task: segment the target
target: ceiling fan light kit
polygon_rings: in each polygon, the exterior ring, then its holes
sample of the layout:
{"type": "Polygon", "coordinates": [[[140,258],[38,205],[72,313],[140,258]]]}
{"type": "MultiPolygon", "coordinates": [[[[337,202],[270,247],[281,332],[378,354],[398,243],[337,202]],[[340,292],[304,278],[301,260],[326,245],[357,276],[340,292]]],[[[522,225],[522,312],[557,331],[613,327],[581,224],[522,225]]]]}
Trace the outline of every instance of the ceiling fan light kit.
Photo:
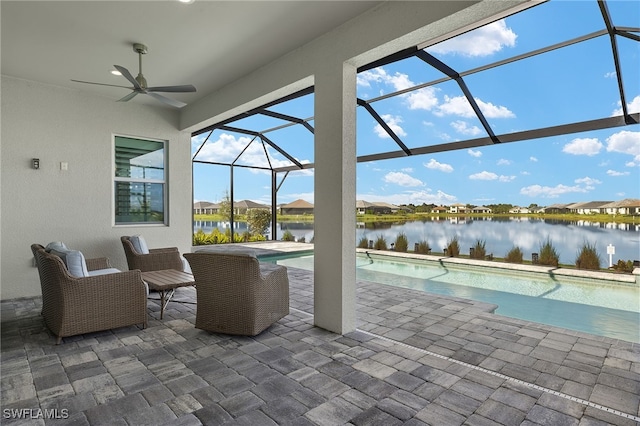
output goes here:
{"type": "Polygon", "coordinates": [[[138,53],[139,61],[139,74],[134,78],[130,72],[124,67],[118,65],[114,65],[115,69],[133,85],[133,87],[115,85],[76,80],[71,81],[82,83],[107,86],[127,88],[133,91],[117,101],[120,102],[126,102],[132,99],[139,94],[146,94],[165,104],[178,108],[186,106],[186,103],[161,95],[156,92],[168,92],[177,93],[196,92],[196,88],[192,85],[161,86],[155,87],[148,87],[147,81],[142,72],[142,55],[147,53],[148,49],[146,45],[139,43],[134,43],[133,48],[134,52],[138,53]]]}

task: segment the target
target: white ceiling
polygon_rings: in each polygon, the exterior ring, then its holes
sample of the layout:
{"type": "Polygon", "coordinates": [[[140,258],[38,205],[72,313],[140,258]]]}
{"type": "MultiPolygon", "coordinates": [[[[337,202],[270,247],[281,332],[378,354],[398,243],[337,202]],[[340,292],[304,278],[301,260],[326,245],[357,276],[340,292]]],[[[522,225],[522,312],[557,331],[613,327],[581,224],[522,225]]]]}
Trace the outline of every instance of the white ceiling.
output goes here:
{"type": "MultiPolygon", "coordinates": [[[[165,95],[187,103],[194,102],[242,76],[327,32],[380,3],[373,1],[226,1],[197,0],[191,4],[181,4],[177,0],[149,1],[4,1],[0,2],[1,26],[1,73],[5,75],[89,92],[116,100],[129,93],[128,89],[75,83],[71,79],[130,86],[124,77],[109,74],[115,64],[128,69],[134,77],[138,74],[138,55],[133,51],[132,42],[148,45],[148,54],[143,56],[143,73],[150,86],[194,84],[197,93],[165,95]]],[[[148,96],[137,96],[131,102],[162,106],[159,102],[148,96]]]]}

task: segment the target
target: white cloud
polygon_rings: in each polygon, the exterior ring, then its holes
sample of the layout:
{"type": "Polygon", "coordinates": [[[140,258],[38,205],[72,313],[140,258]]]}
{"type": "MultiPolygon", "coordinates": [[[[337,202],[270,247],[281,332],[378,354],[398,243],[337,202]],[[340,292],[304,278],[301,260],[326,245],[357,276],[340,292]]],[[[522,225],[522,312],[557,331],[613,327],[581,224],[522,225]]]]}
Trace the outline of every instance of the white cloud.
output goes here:
{"type": "Polygon", "coordinates": [[[492,172],[484,171],[482,171],[482,172],[470,175],[469,174],[469,179],[476,180],[496,180],[498,179],[498,175],[492,172]]]}
{"type": "Polygon", "coordinates": [[[500,159],[497,161],[497,165],[509,165],[513,163],[509,160],[505,159],[500,159]]]}
{"type": "Polygon", "coordinates": [[[538,162],[538,159],[536,157],[532,156],[528,159],[533,162],[538,162]]]}
{"type": "MultiPolygon", "coordinates": [[[[289,177],[310,176],[314,176],[314,169],[294,169],[296,170],[291,170],[289,174],[289,177]]],[[[301,164],[307,164],[311,162],[307,160],[306,160],[300,161],[301,164]]],[[[275,164],[274,167],[276,167],[275,164]]]]}
{"type": "Polygon", "coordinates": [[[480,151],[475,151],[471,149],[470,149],[466,152],[470,155],[474,157],[478,158],[482,156],[482,152],[480,151]]]}
{"type": "MultiPolygon", "coordinates": [[[[237,138],[233,135],[222,133],[216,141],[209,141],[203,146],[198,155],[199,160],[224,163],[233,161],[251,141],[252,138],[242,136],[237,138]]],[[[237,163],[243,165],[263,167],[269,167],[269,162],[265,156],[264,150],[261,144],[254,140],[240,157],[237,163]]],[[[271,164],[274,168],[288,166],[292,164],[288,159],[280,157],[280,154],[273,153],[270,148],[267,148],[271,164]]],[[[313,170],[306,170],[295,171],[299,175],[313,175],[313,170]]],[[[263,170],[251,170],[256,173],[271,173],[263,170]]],[[[297,159],[301,164],[310,163],[310,160],[301,160],[297,159]]]]}
{"type": "MultiPolygon", "coordinates": [[[[206,161],[212,161],[224,163],[233,161],[251,141],[253,138],[241,136],[237,138],[233,135],[222,133],[216,141],[209,141],[203,146],[198,155],[198,159],[206,161]]],[[[268,166],[262,146],[262,144],[253,142],[247,149],[240,158],[242,164],[257,166],[268,166]]]]}
{"type": "Polygon", "coordinates": [[[615,78],[617,74],[615,71],[611,71],[604,74],[605,79],[606,78],[615,78]]]}
{"type": "MultiPolygon", "coordinates": [[[[438,116],[455,115],[467,118],[477,117],[466,97],[461,95],[461,96],[450,97],[445,94],[443,103],[435,109],[434,114],[438,116]]],[[[503,106],[497,106],[483,101],[478,98],[474,98],[483,114],[488,118],[514,118],[515,114],[507,108],[503,106]]]]}
{"type": "Polygon", "coordinates": [[[596,184],[600,184],[602,183],[600,180],[591,178],[587,176],[587,177],[575,179],[574,182],[580,184],[584,184],[588,186],[591,186],[596,184]]]}
{"type": "Polygon", "coordinates": [[[371,87],[371,82],[388,84],[393,86],[396,91],[403,90],[414,86],[416,84],[410,80],[407,74],[397,72],[390,76],[385,69],[381,67],[378,67],[373,69],[362,72],[357,75],[357,84],[366,87],[371,87]]]}
{"type": "Polygon", "coordinates": [[[448,173],[453,172],[453,168],[451,165],[443,163],[439,163],[439,162],[432,158],[433,159],[430,159],[428,163],[424,163],[424,166],[427,168],[444,172],[448,173]]]}
{"type": "Polygon", "coordinates": [[[445,94],[444,103],[438,107],[434,114],[438,116],[451,115],[456,115],[469,118],[476,116],[472,109],[467,100],[464,96],[459,96],[451,98],[445,94]]]}
{"type": "Polygon", "coordinates": [[[385,175],[383,180],[388,183],[392,183],[401,186],[410,187],[423,186],[424,184],[422,181],[409,175],[405,173],[399,172],[390,172],[385,175]]]}
{"type": "Polygon", "coordinates": [[[557,198],[561,195],[569,193],[584,193],[588,190],[579,186],[568,186],[560,184],[554,187],[537,185],[533,185],[526,187],[521,188],[520,194],[529,196],[534,197],[553,198],[557,198]]]}
{"type": "Polygon", "coordinates": [[[465,135],[474,136],[483,132],[479,127],[475,126],[469,126],[468,123],[462,120],[456,120],[458,121],[451,122],[450,125],[452,127],[459,133],[465,135]]]}
{"type": "Polygon", "coordinates": [[[370,87],[372,82],[381,82],[388,77],[387,76],[386,72],[383,68],[380,67],[365,71],[357,74],[357,85],[365,87],[370,87]]]}
{"type": "Polygon", "coordinates": [[[450,135],[448,133],[440,132],[438,135],[441,140],[448,141],[454,140],[454,138],[450,135]]]}
{"type": "Polygon", "coordinates": [[[428,189],[418,191],[408,191],[401,193],[387,195],[373,194],[357,194],[357,199],[364,199],[371,202],[385,202],[398,205],[401,204],[412,203],[418,205],[424,203],[430,204],[431,203],[439,205],[446,204],[450,204],[457,201],[457,197],[439,190],[435,193],[428,189]]]}
{"type": "MultiPolygon", "coordinates": [[[[389,114],[385,114],[381,116],[384,121],[393,131],[396,135],[401,136],[406,136],[406,132],[404,130],[400,125],[403,121],[400,116],[393,116],[389,114]]],[[[379,123],[374,128],[375,133],[381,138],[390,138],[389,134],[388,134],[379,123]]]]}
{"type": "Polygon", "coordinates": [[[413,110],[431,110],[437,106],[439,102],[436,94],[438,89],[431,87],[425,87],[427,88],[422,88],[403,95],[402,96],[406,98],[409,104],[409,108],[413,110]]]}
{"type": "MultiPolygon", "coordinates": [[[[413,87],[416,85],[407,74],[397,72],[390,76],[385,69],[381,67],[371,69],[358,74],[357,79],[357,85],[364,87],[371,87],[371,82],[387,84],[393,87],[394,91],[398,91],[413,87]]],[[[438,100],[436,94],[439,89],[432,87],[427,87],[415,90],[399,96],[407,100],[409,108],[413,110],[419,109],[426,110],[430,110],[438,105],[438,100]]]]}
{"type": "Polygon", "coordinates": [[[640,132],[633,132],[624,130],[626,131],[621,131],[612,135],[606,139],[607,145],[606,151],[610,152],[615,152],[632,155],[635,162],[640,162],[640,132]]]}
{"type": "Polygon", "coordinates": [[[517,177],[513,176],[498,175],[492,172],[482,171],[482,172],[470,175],[469,174],[469,179],[474,180],[486,180],[488,181],[497,180],[501,182],[508,182],[512,181],[517,177]]]}
{"type": "MultiPolygon", "coordinates": [[[[631,102],[627,104],[627,112],[629,113],[633,113],[640,112],[640,95],[635,97],[634,98],[631,102]]],[[[615,116],[622,115],[622,110],[621,103],[622,102],[618,101],[618,106],[620,107],[612,112],[612,116],[615,116]]]]}
{"type": "Polygon", "coordinates": [[[609,169],[611,170],[607,170],[607,175],[615,177],[624,176],[630,175],[630,172],[620,172],[616,171],[609,169]]]}
{"type": "Polygon", "coordinates": [[[490,55],[499,51],[506,47],[511,47],[515,46],[517,36],[511,29],[507,27],[504,19],[503,19],[450,39],[428,48],[427,51],[434,53],[447,54],[460,54],[466,56],[485,56],[490,55]]]}
{"type": "Polygon", "coordinates": [[[411,167],[405,167],[400,170],[406,173],[411,173],[415,170],[411,167]]]}
{"type": "Polygon", "coordinates": [[[503,106],[497,106],[490,103],[486,103],[478,98],[474,98],[483,114],[484,114],[486,118],[514,118],[517,116],[507,108],[503,106]]]}
{"type": "Polygon", "coordinates": [[[593,156],[598,154],[604,145],[596,138],[576,138],[564,146],[562,151],[569,154],[576,155],[582,155],[593,156]]]}
{"type": "Polygon", "coordinates": [[[384,80],[389,83],[392,84],[396,91],[407,89],[416,85],[412,80],[410,80],[407,74],[397,72],[393,75],[390,76],[386,74],[386,71],[384,71],[385,76],[384,80]]]}

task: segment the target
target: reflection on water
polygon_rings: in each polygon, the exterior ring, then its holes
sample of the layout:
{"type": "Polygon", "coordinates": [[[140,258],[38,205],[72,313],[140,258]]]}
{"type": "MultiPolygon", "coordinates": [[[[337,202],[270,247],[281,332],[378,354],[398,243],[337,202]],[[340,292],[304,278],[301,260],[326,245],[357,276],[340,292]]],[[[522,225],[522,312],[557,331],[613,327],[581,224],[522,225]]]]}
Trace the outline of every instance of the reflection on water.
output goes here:
{"type": "Polygon", "coordinates": [[[468,254],[471,247],[475,246],[477,240],[484,240],[487,252],[503,258],[514,245],[520,246],[526,260],[531,260],[531,253],[539,252],[541,244],[549,238],[559,254],[561,263],[573,264],[579,250],[585,242],[596,245],[603,267],[608,266],[607,246],[612,243],[616,252],[612,259],[614,263],[619,259],[626,260],[640,260],[640,224],[617,224],[581,221],[544,220],[524,217],[512,218],[482,218],[492,220],[479,220],[473,217],[461,218],[407,222],[401,223],[378,222],[374,223],[359,223],[357,231],[357,240],[363,237],[374,240],[381,235],[389,242],[393,242],[399,233],[407,235],[411,248],[414,243],[426,240],[435,252],[442,252],[454,235],[459,240],[462,254],[468,254]]]}
{"type": "MultiPolygon", "coordinates": [[[[474,246],[477,240],[484,240],[487,252],[503,258],[514,245],[519,246],[523,252],[525,260],[531,260],[531,253],[538,252],[541,244],[549,237],[560,256],[560,263],[573,264],[579,250],[585,242],[595,244],[601,258],[601,266],[608,266],[607,246],[612,243],[616,252],[612,259],[614,263],[618,260],[640,260],[640,224],[620,224],[586,221],[565,221],[554,219],[537,219],[525,217],[510,218],[506,217],[472,217],[440,218],[434,217],[424,221],[392,222],[357,222],[356,241],[363,237],[374,241],[380,234],[386,239],[388,244],[393,243],[399,233],[403,233],[408,237],[410,247],[425,239],[435,252],[442,252],[448,243],[454,236],[458,238],[462,254],[469,254],[469,248],[474,246]]],[[[281,236],[286,229],[299,239],[303,237],[309,243],[314,236],[313,223],[305,222],[282,222],[277,224],[277,236],[281,236]]],[[[229,222],[195,221],[194,232],[200,229],[208,233],[214,228],[229,229],[229,222]]],[[[241,233],[247,230],[246,222],[236,222],[235,227],[236,231],[241,233]]],[[[270,239],[271,231],[270,227],[267,234],[270,239]]]]}

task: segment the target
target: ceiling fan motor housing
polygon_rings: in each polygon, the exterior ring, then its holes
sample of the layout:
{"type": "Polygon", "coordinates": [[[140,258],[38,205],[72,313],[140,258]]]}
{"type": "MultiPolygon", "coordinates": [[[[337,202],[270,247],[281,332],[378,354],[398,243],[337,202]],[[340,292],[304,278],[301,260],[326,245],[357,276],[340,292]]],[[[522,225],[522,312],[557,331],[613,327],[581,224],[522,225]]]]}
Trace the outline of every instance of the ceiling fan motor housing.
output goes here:
{"type": "Polygon", "coordinates": [[[142,89],[146,89],[148,86],[147,87],[147,82],[145,78],[142,74],[143,73],[139,73],[137,77],[135,79],[138,83],[142,89]]]}
{"type": "Polygon", "coordinates": [[[133,46],[133,50],[138,53],[140,54],[144,54],[148,53],[148,49],[146,45],[139,43],[134,43],[133,46]]]}

